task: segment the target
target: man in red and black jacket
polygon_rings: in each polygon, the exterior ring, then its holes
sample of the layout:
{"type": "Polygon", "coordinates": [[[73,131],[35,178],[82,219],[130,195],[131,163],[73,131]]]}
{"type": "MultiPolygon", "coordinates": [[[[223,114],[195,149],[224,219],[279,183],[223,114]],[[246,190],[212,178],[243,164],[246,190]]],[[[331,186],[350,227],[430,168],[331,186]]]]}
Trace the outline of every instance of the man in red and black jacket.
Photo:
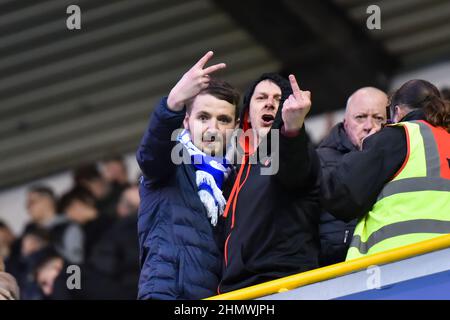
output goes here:
{"type": "Polygon", "coordinates": [[[240,119],[241,134],[237,136],[237,159],[240,163],[236,169],[237,176],[230,191],[224,215],[225,220],[224,249],[224,271],[217,293],[223,293],[316,268],[318,263],[319,239],[318,235],[319,207],[319,188],[318,179],[320,162],[314,149],[309,142],[304,127],[304,120],[311,106],[310,92],[300,90],[294,75],[289,76],[289,81],[276,74],[263,74],[249,89],[245,97],[240,119]]]}

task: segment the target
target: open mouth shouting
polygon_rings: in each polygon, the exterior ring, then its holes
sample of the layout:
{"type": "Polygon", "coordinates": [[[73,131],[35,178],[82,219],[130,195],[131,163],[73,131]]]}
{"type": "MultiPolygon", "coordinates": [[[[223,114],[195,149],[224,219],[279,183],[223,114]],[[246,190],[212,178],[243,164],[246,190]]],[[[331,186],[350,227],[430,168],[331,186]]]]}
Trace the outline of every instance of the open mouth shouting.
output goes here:
{"type": "Polygon", "coordinates": [[[274,115],[270,114],[263,114],[261,118],[262,122],[264,126],[271,126],[273,123],[275,119],[274,115]]]}

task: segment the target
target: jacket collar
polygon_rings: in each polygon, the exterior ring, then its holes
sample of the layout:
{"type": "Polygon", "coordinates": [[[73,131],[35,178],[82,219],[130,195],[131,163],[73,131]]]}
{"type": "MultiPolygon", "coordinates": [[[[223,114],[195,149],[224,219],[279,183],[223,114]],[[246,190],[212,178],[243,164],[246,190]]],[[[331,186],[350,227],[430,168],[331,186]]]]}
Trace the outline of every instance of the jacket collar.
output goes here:
{"type": "Polygon", "coordinates": [[[422,109],[416,109],[410,112],[401,119],[400,122],[409,121],[422,120],[426,120],[425,115],[422,109]]]}
{"type": "Polygon", "coordinates": [[[335,149],[343,153],[345,153],[353,151],[357,151],[357,149],[351,142],[346,132],[342,121],[332,128],[328,136],[327,135],[321,143],[320,143],[318,148],[330,148],[335,149]]]}

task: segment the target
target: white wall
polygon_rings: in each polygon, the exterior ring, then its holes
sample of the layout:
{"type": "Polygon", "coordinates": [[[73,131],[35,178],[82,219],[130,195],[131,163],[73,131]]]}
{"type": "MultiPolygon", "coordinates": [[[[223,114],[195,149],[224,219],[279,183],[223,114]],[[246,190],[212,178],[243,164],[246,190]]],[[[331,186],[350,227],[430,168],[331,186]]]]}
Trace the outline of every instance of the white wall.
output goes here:
{"type": "Polygon", "coordinates": [[[328,133],[330,128],[339,122],[343,120],[345,109],[344,109],[329,113],[326,115],[319,115],[311,117],[306,119],[305,123],[305,127],[311,139],[315,143],[319,143],[328,133]]]}
{"type": "Polygon", "coordinates": [[[392,89],[396,89],[400,87],[404,83],[409,80],[415,79],[419,79],[426,80],[432,83],[440,89],[443,87],[450,87],[450,61],[446,61],[441,63],[411,71],[406,73],[401,74],[393,78],[391,85],[392,89]]]}

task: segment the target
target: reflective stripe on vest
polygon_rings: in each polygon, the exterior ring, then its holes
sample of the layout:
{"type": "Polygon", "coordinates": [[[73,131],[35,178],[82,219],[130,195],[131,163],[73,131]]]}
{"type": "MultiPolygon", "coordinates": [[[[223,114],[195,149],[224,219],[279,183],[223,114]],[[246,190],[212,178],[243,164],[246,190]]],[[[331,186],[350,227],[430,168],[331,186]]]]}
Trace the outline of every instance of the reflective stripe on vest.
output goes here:
{"type": "Polygon", "coordinates": [[[399,173],[389,182],[385,186],[378,196],[377,201],[370,212],[359,221],[347,256],[347,260],[432,238],[444,234],[450,233],[450,185],[449,172],[450,168],[444,167],[446,158],[450,155],[450,135],[444,130],[440,131],[423,121],[416,121],[396,124],[405,128],[408,144],[407,158],[399,173]]]}

